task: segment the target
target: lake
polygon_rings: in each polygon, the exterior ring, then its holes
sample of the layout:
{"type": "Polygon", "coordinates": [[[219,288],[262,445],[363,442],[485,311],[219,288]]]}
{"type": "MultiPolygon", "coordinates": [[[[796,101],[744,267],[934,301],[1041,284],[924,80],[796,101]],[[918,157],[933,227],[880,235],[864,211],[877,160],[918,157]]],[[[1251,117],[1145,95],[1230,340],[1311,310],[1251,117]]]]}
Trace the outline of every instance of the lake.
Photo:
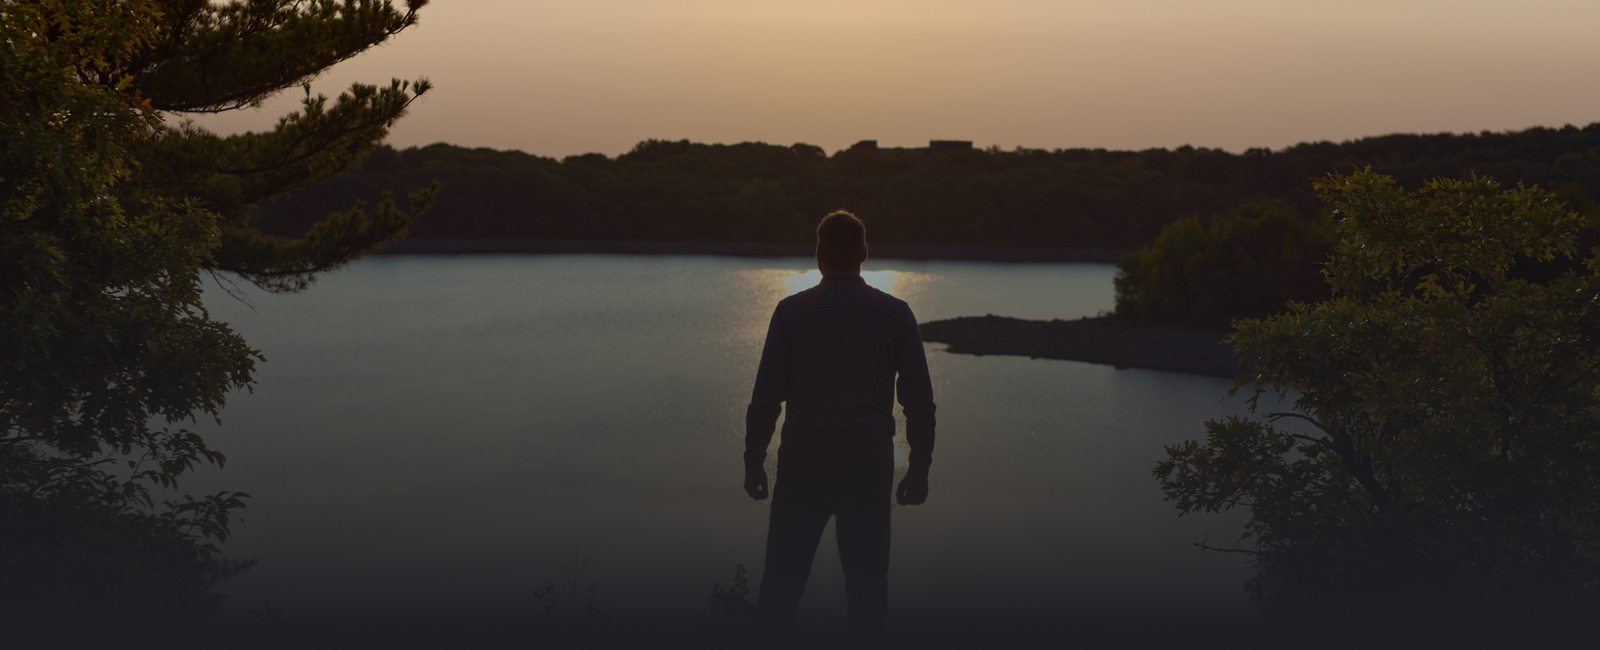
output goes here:
{"type": "MultiPolygon", "coordinates": [[[[269,601],[295,623],[511,625],[542,610],[532,591],[549,583],[595,595],[602,611],[640,623],[694,625],[715,581],[729,586],[736,564],[745,564],[758,585],[768,510],[741,491],[743,419],[768,318],[776,301],[816,280],[812,260],[666,256],[377,256],[326,276],[303,294],[284,296],[245,291],[248,304],[211,290],[206,305],[266,355],[253,392],[233,395],[218,427],[207,419],[199,428],[229,459],[225,470],[202,469],[182,485],[187,493],[242,490],[254,495],[224,550],[261,563],[225,586],[236,617],[269,601]]],[[[1242,622],[1251,614],[1241,587],[1249,569],[1240,555],[1200,552],[1194,542],[1230,545],[1242,530],[1243,512],[1179,518],[1149,473],[1167,445],[1203,435],[1203,420],[1243,412],[1243,399],[1224,400],[1228,380],[1063,361],[943,353],[941,344],[927,344],[939,414],[928,504],[894,509],[890,624],[1084,624],[1242,622]]],[[[1112,266],[1099,264],[1017,264],[874,260],[866,266],[869,281],[908,301],[921,321],[987,313],[1036,319],[1089,317],[1112,308],[1112,266]]],[[[843,625],[843,581],[829,526],[800,615],[804,626],[843,625]]]]}

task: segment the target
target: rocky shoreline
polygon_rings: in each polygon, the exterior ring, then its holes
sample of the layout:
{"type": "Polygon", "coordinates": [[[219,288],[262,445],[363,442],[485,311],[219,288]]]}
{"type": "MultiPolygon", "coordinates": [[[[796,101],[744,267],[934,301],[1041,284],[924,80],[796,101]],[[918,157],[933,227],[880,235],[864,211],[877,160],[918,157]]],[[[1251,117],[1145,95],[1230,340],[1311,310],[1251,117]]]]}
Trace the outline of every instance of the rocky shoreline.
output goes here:
{"type": "Polygon", "coordinates": [[[947,343],[949,352],[979,355],[1008,355],[1080,361],[1110,365],[1120,368],[1137,368],[1188,373],[1232,379],[1249,369],[1235,357],[1224,333],[1204,329],[1144,324],[1109,318],[1088,318],[1073,320],[1033,321],[989,315],[980,317],[965,317],[925,323],[920,326],[924,341],[947,343]]]}

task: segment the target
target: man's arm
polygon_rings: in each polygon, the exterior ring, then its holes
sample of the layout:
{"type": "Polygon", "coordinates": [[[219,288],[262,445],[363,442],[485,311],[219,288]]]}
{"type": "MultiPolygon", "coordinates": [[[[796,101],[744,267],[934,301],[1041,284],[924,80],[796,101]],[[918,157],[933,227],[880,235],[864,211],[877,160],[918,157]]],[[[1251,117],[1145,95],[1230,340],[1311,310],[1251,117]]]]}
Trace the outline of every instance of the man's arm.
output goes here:
{"type": "Polygon", "coordinates": [[[762,500],[768,496],[768,480],[764,467],[766,455],[779,416],[788,393],[790,374],[788,347],[776,309],[769,325],[750,404],[747,408],[744,461],[745,471],[744,489],[753,499],[762,500]]]}
{"type": "Polygon", "coordinates": [[[910,468],[897,490],[897,501],[903,505],[917,505],[925,502],[928,491],[928,475],[932,460],[935,434],[935,407],[924,347],[915,318],[907,307],[905,316],[909,321],[908,331],[902,338],[903,347],[898,354],[897,396],[906,422],[906,436],[910,451],[910,468]]]}

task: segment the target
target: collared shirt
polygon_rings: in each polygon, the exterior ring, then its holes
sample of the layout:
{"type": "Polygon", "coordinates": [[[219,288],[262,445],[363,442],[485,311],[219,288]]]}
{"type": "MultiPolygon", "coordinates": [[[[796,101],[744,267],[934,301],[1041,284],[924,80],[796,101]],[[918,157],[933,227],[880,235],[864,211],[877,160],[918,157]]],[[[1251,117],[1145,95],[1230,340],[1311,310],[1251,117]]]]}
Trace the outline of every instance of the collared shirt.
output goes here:
{"type": "Polygon", "coordinates": [[[747,416],[745,461],[747,468],[760,468],[784,402],[788,406],[779,453],[780,467],[819,469],[892,465],[895,424],[892,408],[897,396],[905,418],[912,473],[925,476],[931,461],[935,423],[935,407],[925,354],[916,319],[906,303],[866,284],[857,273],[826,273],[819,285],[783,299],[773,311],[747,416]]]}

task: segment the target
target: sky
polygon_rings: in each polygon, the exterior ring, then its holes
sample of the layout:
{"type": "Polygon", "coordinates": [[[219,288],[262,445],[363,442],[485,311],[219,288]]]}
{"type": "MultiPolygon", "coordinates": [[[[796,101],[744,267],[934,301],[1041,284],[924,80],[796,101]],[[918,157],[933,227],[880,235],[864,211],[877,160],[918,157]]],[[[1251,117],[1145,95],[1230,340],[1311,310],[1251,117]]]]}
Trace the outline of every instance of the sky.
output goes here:
{"type": "MultiPolygon", "coordinates": [[[[831,153],[868,138],[886,146],[924,146],[929,139],[969,140],[979,147],[1139,149],[1188,145],[1233,151],[1394,133],[1502,131],[1600,121],[1600,2],[1582,0],[788,0],[435,0],[420,12],[420,23],[389,42],[334,67],[313,82],[312,92],[334,96],[353,83],[426,77],[436,85],[393,130],[387,142],[401,148],[436,143],[518,150],[555,158],[594,152],[615,156],[648,139],[819,145],[831,153]]],[[[255,108],[196,119],[221,134],[268,129],[304,96],[298,88],[255,108]]]]}

